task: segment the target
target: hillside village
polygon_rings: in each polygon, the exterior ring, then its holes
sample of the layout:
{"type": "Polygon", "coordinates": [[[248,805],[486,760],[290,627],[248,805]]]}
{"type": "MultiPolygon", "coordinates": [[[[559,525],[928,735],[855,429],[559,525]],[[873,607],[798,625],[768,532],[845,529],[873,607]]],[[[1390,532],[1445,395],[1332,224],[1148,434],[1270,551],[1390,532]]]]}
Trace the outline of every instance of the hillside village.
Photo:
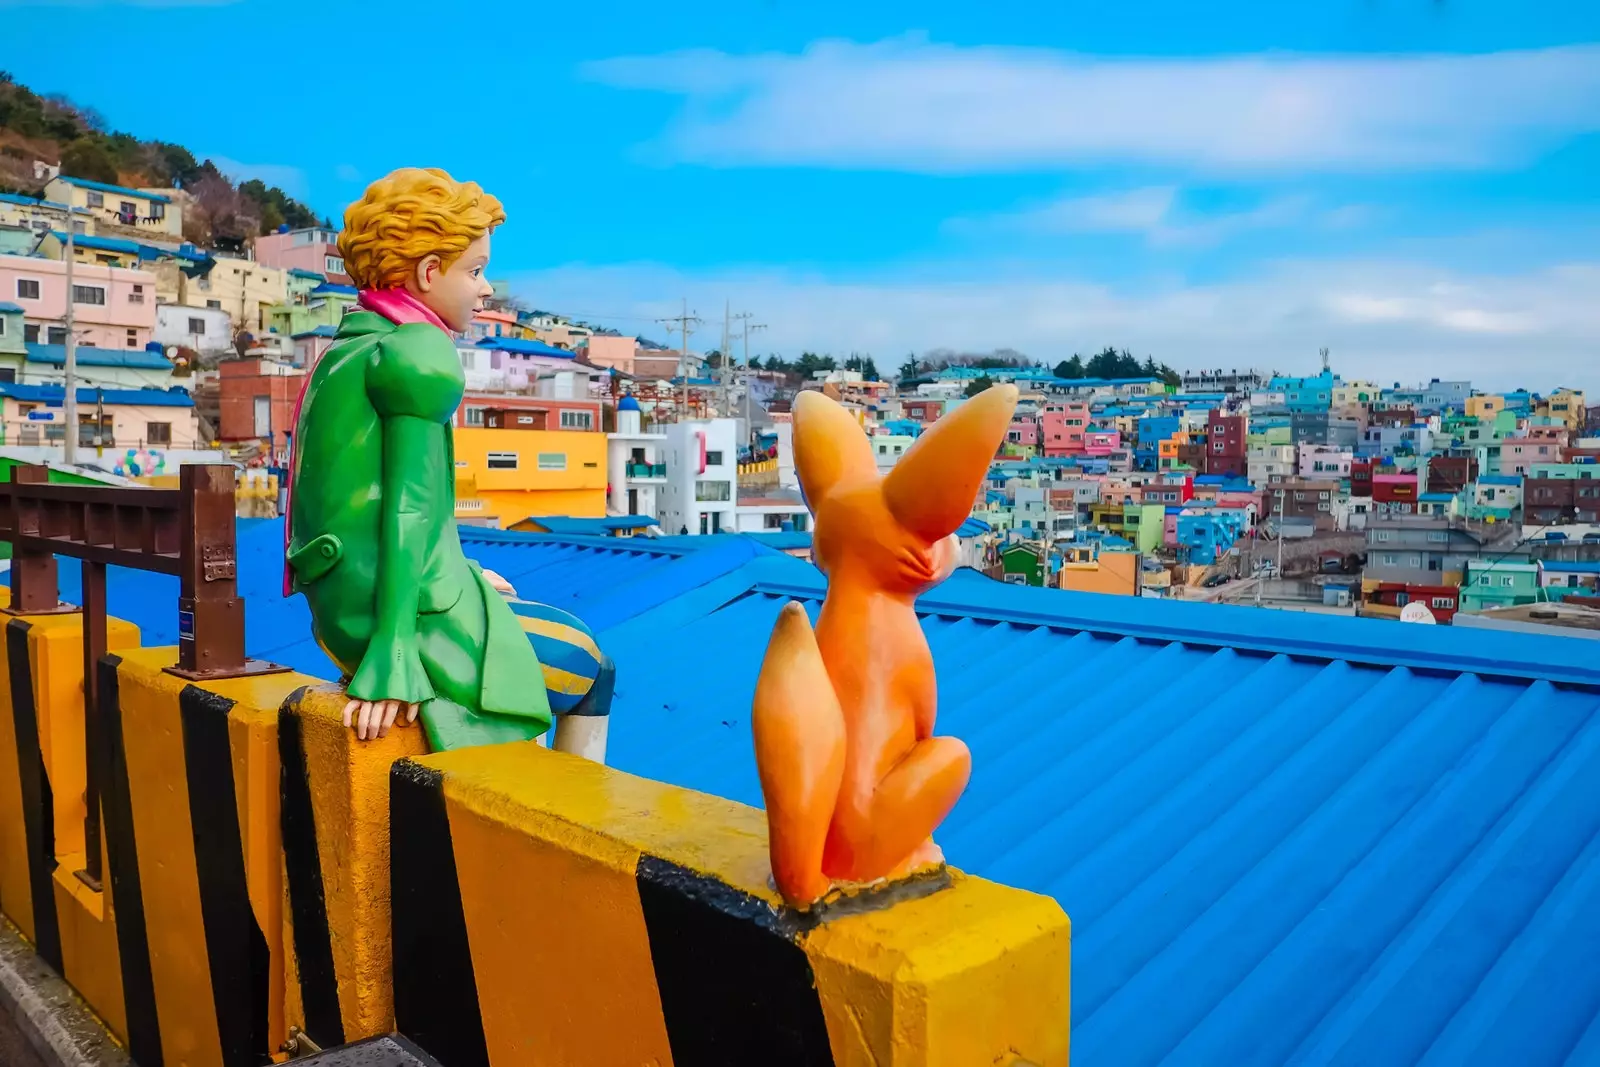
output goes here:
{"type": "MultiPolygon", "coordinates": [[[[1002,581],[1132,596],[1198,599],[1439,623],[1510,615],[1519,623],[1552,623],[1593,597],[1600,570],[1600,435],[1581,391],[1482,393],[1465,380],[1383,384],[1346,380],[1329,368],[1301,377],[1260,370],[1179,371],[1114,350],[1047,369],[1016,354],[981,360],[909,358],[891,383],[868,357],[748,358],[749,336],[730,336],[730,353],[698,353],[528,308],[502,288],[457,344],[468,392],[456,418],[459,519],[479,526],[612,536],[753,533],[799,556],[809,552],[808,514],[795,477],[787,414],[797,389],[822,389],[854,411],[884,471],[941,415],[993,381],[1013,381],[1023,393],[1015,422],[961,536],[963,563],[1002,581]],[[1094,378],[1105,368],[1141,373],[1094,378]]],[[[63,416],[69,258],[82,463],[111,477],[169,478],[182,462],[223,456],[258,474],[252,507],[269,514],[292,447],[294,401],[356,296],[330,225],[271,189],[241,227],[220,221],[204,163],[188,188],[118,185],[31,160],[36,195],[0,192],[0,444],[11,461],[60,460],[67,431],[63,416]]]]}

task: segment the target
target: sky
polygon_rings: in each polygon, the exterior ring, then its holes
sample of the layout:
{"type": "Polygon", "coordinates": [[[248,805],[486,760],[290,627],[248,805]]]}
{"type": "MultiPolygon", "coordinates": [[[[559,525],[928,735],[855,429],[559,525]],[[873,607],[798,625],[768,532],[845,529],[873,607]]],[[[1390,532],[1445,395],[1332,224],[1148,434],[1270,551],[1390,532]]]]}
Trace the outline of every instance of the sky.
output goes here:
{"type": "Polygon", "coordinates": [[[368,183],[398,165],[438,166],[482,184],[507,204],[490,271],[535,306],[675,344],[659,320],[686,308],[701,319],[691,348],[721,347],[725,309],[749,314],[753,352],[871,354],[885,372],[913,352],[1016,350],[1049,363],[1111,345],[1176,366],[1315,371],[1323,346],[1343,376],[1381,382],[1468,377],[1484,388],[1600,387],[1600,4],[1576,0],[1325,0],[1321,3],[1061,0],[1022,2],[715,0],[687,5],[388,2],[379,21],[346,0],[0,0],[0,67],[40,92],[63,92],[134,134],[182,143],[235,175],[275,182],[335,219],[368,183]],[[63,21],[97,20],[111,32],[64,32],[63,21]]]}

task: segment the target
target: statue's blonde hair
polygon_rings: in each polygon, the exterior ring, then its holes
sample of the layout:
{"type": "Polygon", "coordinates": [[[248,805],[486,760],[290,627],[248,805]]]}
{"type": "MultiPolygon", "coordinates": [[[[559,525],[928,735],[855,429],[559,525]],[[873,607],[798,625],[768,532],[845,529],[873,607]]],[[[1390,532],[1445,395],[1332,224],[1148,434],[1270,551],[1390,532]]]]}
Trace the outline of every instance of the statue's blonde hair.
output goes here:
{"type": "Polygon", "coordinates": [[[362,198],[347,209],[338,244],[348,274],[361,289],[400,288],[413,273],[418,262],[429,255],[439,255],[446,269],[474,242],[506,219],[501,202],[472,182],[458,182],[440,168],[400,168],[370,185],[362,198]]]}

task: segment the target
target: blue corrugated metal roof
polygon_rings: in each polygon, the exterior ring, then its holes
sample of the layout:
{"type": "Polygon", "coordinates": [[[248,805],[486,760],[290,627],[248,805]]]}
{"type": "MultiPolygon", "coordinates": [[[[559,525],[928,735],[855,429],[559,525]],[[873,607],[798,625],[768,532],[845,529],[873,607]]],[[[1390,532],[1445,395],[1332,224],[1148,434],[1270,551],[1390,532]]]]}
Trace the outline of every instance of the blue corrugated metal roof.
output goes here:
{"type": "Polygon", "coordinates": [[[476,346],[517,354],[566,359],[575,359],[575,353],[537,341],[510,337],[492,337],[479,340],[476,346]]]}
{"type": "MultiPolygon", "coordinates": [[[[81,387],[76,390],[77,404],[92,406],[98,402],[107,405],[163,406],[194,407],[194,401],[189,394],[179,389],[164,390],[156,389],[98,389],[91,387],[81,387]]],[[[65,397],[64,385],[57,384],[36,385],[11,383],[0,383],[0,394],[20,401],[56,405],[63,404],[65,397]]]]}
{"type": "MultiPolygon", "coordinates": [[[[1578,640],[1013,587],[960,571],[917,604],[938,667],[939,731],[965,739],[975,755],[972,785],[937,836],[952,862],[972,872],[1056,896],[1074,920],[1073,1041],[1075,1062],[1093,1065],[1595,1063],[1600,1052],[1600,972],[1593,964],[1600,920],[1600,670],[1578,640]],[[1118,700],[1096,697],[1114,678],[1118,700]]],[[[768,634],[782,604],[795,597],[815,612],[824,587],[816,568],[737,536],[698,538],[694,549],[649,540],[512,535],[463,529],[467,553],[511,580],[523,595],[580,613],[619,666],[609,760],[619,768],[759,804],[747,713],[768,634]],[[695,654],[715,657],[716,670],[683,669],[695,654]]],[[[250,650],[330,677],[309,637],[303,600],[280,598],[281,525],[242,522],[239,557],[250,650]]],[[[111,570],[110,607],[142,624],[151,643],[174,640],[176,579],[111,570]]],[[[63,596],[76,596],[76,566],[63,563],[63,596]]]]}
{"type": "MultiPolygon", "coordinates": [[[[144,349],[114,349],[78,344],[76,348],[76,361],[79,365],[129,368],[171,372],[173,364],[161,354],[144,349]]],[[[26,361],[57,365],[65,365],[65,346],[60,344],[43,344],[30,342],[26,344],[26,361]]]]}
{"type": "Polygon", "coordinates": [[[0,301],[0,313],[24,313],[25,309],[19,305],[8,301],[0,301]]]}
{"type": "Polygon", "coordinates": [[[127,195],[162,203],[171,203],[170,197],[164,195],[146,192],[122,186],[86,179],[64,175],[59,175],[60,180],[79,187],[123,195],[127,195]]]}
{"type": "Polygon", "coordinates": [[[326,282],[326,276],[321,273],[300,268],[291,268],[288,272],[288,276],[305,279],[312,279],[322,282],[326,282]]]}
{"type": "Polygon", "coordinates": [[[359,291],[356,287],[324,281],[310,291],[310,295],[325,294],[352,296],[357,296],[359,291]]]}
{"type": "Polygon", "coordinates": [[[1592,561],[1565,561],[1543,560],[1539,564],[1545,571],[1569,573],[1600,573],[1600,562],[1592,561]]]}
{"type": "Polygon", "coordinates": [[[312,329],[293,334],[291,338],[296,340],[308,337],[319,337],[332,338],[337,336],[337,329],[330,325],[322,324],[312,329]]]}

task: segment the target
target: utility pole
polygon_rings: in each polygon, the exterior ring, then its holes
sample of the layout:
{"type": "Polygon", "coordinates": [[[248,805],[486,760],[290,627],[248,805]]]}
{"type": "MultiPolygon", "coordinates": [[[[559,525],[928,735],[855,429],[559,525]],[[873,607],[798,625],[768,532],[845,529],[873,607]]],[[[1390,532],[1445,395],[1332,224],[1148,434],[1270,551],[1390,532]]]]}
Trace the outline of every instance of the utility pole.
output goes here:
{"type": "Polygon", "coordinates": [[[683,387],[679,422],[684,421],[688,414],[689,402],[687,353],[687,338],[693,330],[692,326],[697,326],[703,321],[697,316],[691,315],[688,311],[686,298],[684,298],[681,312],[679,316],[658,319],[657,322],[670,327],[675,323],[680,333],[679,368],[683,378],[683,387]]]}
{"type": "Polygon", "coordinates": [[[721,346],[719,350],[719,362],[718,373],[721,397],[719,415],[726,417],[731,413],[730,388],[730,317],[731,303],[725,299],[725,307],[721,346]]]}
{"type": "Polygon", "coordinates": [[[749,336],[752,331],[767,328],[765,324],[753,324],[749,321],[752,317],[751,313],[745,312],[738,317],[743,321],[742,338],[743,342],[744,380],[744,401],[747,438],[753,460],[756,437],[753,430],[751,391],[751,372],[749,348],[749,336]]]}
{"type": "Polygon", "coordinates": [[[75,378],[76,374],[76,351],[75,340],[73,266],[75,251],[73,209],[69,203],[67,209],[65,251],[65,294],[66,298],[64,352],[64,397],[63,414],[66,424],[64,438],[64,461],[67,466],[76,464],[78,427],[75,378]]]}

